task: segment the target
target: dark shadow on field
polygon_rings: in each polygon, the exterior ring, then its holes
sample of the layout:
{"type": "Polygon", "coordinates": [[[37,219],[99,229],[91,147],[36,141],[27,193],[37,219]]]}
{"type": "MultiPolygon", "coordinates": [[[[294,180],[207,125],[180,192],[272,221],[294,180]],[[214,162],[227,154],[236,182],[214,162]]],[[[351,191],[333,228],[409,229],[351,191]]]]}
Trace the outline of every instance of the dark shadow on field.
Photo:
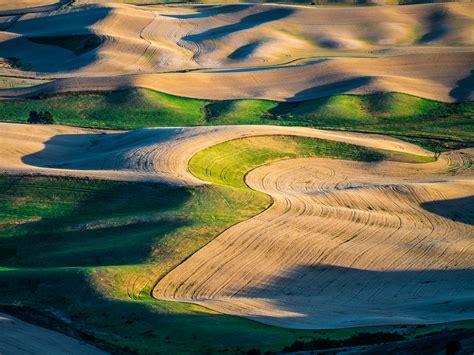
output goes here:
{"type": "MultiPolygon", "coordinates": [[[[53,137],[44,143],[44,148],[37,152],[22,157],[22,162],[31,166],[63,169],[86,170],[126,170],[131,168],[130,162],[127,158],[127,153],[137,148],[161,143],[171,139],[183,132],[186,128],[163,128],[155,129],[152,128],[148,129],[139,129],[122,133],[92,134],[61,134],[53,137]]],[[[30,129],[34,129],[33,125],[30,129]]]]}
{"type": "MultiPolygon", "coordinates": [[[[317,265],[300,265],[291,269],[258,287],[251,287],[238,291],[236,297],[268,299],[276,309],[297,314],[285,317],[278,322],[288,327],[294,327],[300,324],[309,327],[316,322],[319,328],[352,327],[367,324],[422,324],[428,322],[440,322],[448,320],[457,320],[474,319],[474,269],[460,269],[452,270],[436,269],[403,271],[391,270],[386,271],[368,270],[319,264],[317,265]]],[[[249,314],[250,318],[264,322],[270,321],[272,317],[249,314]]]]}
{"type": "Polygon", "coordinates": [[[365,76],[350,79],[317,86],[300,91],[286,101],[278,103],[275,107],[269,110],[269,113],[276,116],[288,114],[292,110],[303,104],[306,101],[313,99],[320,98],[321,102],[321,106],[325,104],[324,100],[329,100],[331,96],[345,93],[352,90],[368,85],[373,81],[372,77],[365,76]]]}
{"type": "Polygon", "coordinates": [[[473,195],[462,198],[447,200],[433,201],[422,203],[421,206],[425,209],[430,212],[457,222],[466,223],[464,224],[474,225],[474,195],[473,195]]]}
{"type": "Polygon", "coordinates": [[[74,1],[72,0],[59,0],[55,3],[50,5],[31,7],[19,9],[0,11],[0,17],[3,16],[9,16],[24,15],[30,13],[48,12],[56,10],[63,6],[64,6],[74,1]]]}
{"type": "Polygon", "coordinates": [[[428,32],[423,35],[420,39],[420,43],[432,43],[442,39],[443,36],[448,33],[448,26],[447,22],[448,20],[448,16],[447,12],[443,9],[435,9],[425,20],[428,30],[428,32]]]}
{"type": "MultiPolygon", "coordinates": [[[[166,345],[188,353],[197,352],[214,353],[218,351],[230,351],[230,353],[241,353],[236,349],[244,344],[263,350],[267,349],[277,342],[281,342],[282,330],[278,328],[255,323],[246,319],[210,312],[170,312],[161,303],[141,300],[125,301],[105,297],[95,289],[86,273],[78,270],[67,269],[20,270],[4,271],[0,272],[0,281],[3,293],[0,293],[0,304],[20,304],[51,315],[50,310],[54,311],[67,321],[45,322],[41,323],[35,322],[34,312],[25,321],[83,339],[113,353],[134,353],[128,344],[133,342],[149,352],[165,352],[166,345]]],[[[434,344],[439,345],[438,349],[444,349],[444,335],[441,342],[423,342],[424,338],[408,344],[413,347],[418,344],[424,349],[432,349],[434,344]]],[[[468,271],[440,271],[439,278],[455,278],[468,271]]],[[[307,335],[303,338],[297,330],[292,330],[293,340],[286,331],[284,335],[289,338],[287,345],[291,345],[294,340],[309,340],[307,335]]],[[[384,349],[396,348],[404,344],[398,342],[383,344],[384,349]]],[[[311,338],[325,338],[319,331],[314,331],[311,338]]],[[[358,331],[380,331],[380,328],[365,328],[358,331]]],[[[399,277],[412,277],[410,272],[400,273],[399,277]]],[[[10,308],[12,315],[23,318],[10,308]]],[[[384,327],[383,331],[390,331],[394,328],[384,327]]],[[[352,308],[348,306],[345,311],[352,312],[352,308]]],[[[353,290],[351,296],[357,296],[353,290]]],[[[347,337],[351,334],[349,330],[347,337]]]]}
{"type": "Polygon", "coordinates": [[[162,304],[148,298],[140,300],[122,300],[105,297],[94,288],[85,271],[66,269],[26,270],[2,271],[0,275],[1,290],[0,295],[0,304],[29,306],[37,312],[32,311],[27,319],[10,307],[8,313],[28,322],[79,338],[115,354],[158,353],[174,353],[168,349],[179,349],[181,353],[213,353],[231,348],[235,350],[245,344],[256,344],[263,347],[270,346],[280,338],[281,330],[236,317],[210,312],[200,312],[195,309],[189,312],[169,312],[162,304]],[[44,321],[44,317],[37,316],[38,311],[56,317],[56,321],[44,321]],[[130,348],[131,341],[141,348],[130,348]]]}
{"type": "Polygon", "coordinates": [[[260,41],[254,41],[238,48],[228,55],[228,58],[232,60],[241,60],[245,59],[249,57],[257,50],[259,46],[262,42],[260,41]]]}
{"type": "Polygon", "coordinates": [[[39,44],[55,46],[74,52],[75,56],[79,56],[94,50],[100,46],[104,41],[101,37],[97,35],[92,33],[86,34],[78,34],[59,36],[45,36],[27,37],[29,41],[39,44]]]}
{"type": "MultiPolygon", "coordinates": [[[[52,269],[41,271],[30,271],[22,270],[0,273],[0,280],[3,290],[7,291],[8,297],[1,297],[0,302],[6,304],[20,304],[29,306],[40,311],[54,310],[70,322],[53,322],[38,324],[72,336],[81,338],[92,344],[116,354],[127,354],[138,353],[136,348],[132,349],[125,344],[132,342],[151,353],[162,353],[166,346],[172,346],[188,353],[190,348],[199,351],[206,349],[217,349],[221,350],[230,346],[236,348],[250,339],[257,343],[271,342],[276,336],[268,336],[265,326],[256,325],[249,321],[221,314],[191,312],[187,314],[179,312],[169,312],[157,303],[124,301],[105,297],[95,290],[85,272],[52,269]],[[121,343],[117,343],[118,338],[121,343]]],[[[32,318],[25,321],[35,322],[32,318]]]]}
{"type": "Polygon", "coordinates": [[[18,36],[11,38],[0,43],[0,57],[7,58],[14,64],[14,68],[30,71],[34,71],[46,73],[52,73],[76,70],[87,66],[96,61],[98,57],[97,50],[104,40],[89,30],[97,23],[102,21],[111,14],[112,8],[98,7],[91,10],[87,10],[59,13],[45,17],[44,16],[23,18],[9,27],[8,31],[18,36]],[[64,23],[73,24],[65,30],[58,30],[64,27],[64,23]],[[88,11],[88,16],[84,15],[83,11],[88,11]]]}
{"type": "Polygon", "coordinates": [[[460,80],[456,83],[456,87],[452,89],[449,93],[450,96],[458,101],[466,101],[470,99],[474,91],[474,70],[471,70],[469,75],[466,77],[460,80]]]}
{"type": "Polygon", "coordinates": [[[2,193],[8,196],[27,199],[33,208],[41,208],[40,206],[52,206],[54,213],[34,212],[33,217],[12,225],[3,225],[0,234],[0,267],[47,267],[98,266],[134,264],[144,262],[149,259],[154,245],[162,237],[190,223],[186,216],[177,211],[191,199],[191,192],[186,189],[164,184],[89,181],[84,179],[34,177],[3,177],[9,182],[1,187],[2,193]]]}
{"type": "Polygon", "coordinates": [[[212,39],[218,39],[235,32],[244,31],[264,24],[282,19],[291,15],[295,10],[288,8],[273,8],[268,10],[247,16],[243,18],[237,23],[232,24],[210,29],[200,33],[186,36],[182,38],[184,41],[197,42],[212,39]]]}

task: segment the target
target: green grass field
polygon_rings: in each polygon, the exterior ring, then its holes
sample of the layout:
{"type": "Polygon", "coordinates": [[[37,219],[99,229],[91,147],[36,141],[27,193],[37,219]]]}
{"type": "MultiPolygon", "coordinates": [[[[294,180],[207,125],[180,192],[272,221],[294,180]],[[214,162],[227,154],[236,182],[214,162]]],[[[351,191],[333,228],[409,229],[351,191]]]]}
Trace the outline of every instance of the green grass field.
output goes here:
{"type": "Polygon", "coordinates": [[[397,93],[385,93],[363,96],[341,95],[294,103],[287,102],[281,103],[262,100],[244,100],[212,101],[183,98],[144,89],[128,89],[108,93],[64,95],[39,99],[0,103],[0,121],[25,122],[31,110],[52,112],[57,123],[78,126],[99,128],[130,129],[148,127],[210,125],[262,124],[281,125],[294,125],[333,129],[381,133],[399,136],[411,139],[429,148],[438,148],[451,145],[446,141],[463,142],[474,142],[474,102],[469,102],[454,104],[448,104],[397,93]]]}
{"type": "MultiPolygon", "coordinates": [[[[189,168],[194,175],[215,184],[196,188],[179,188],[162,184],[130,183],[47,177],[0,177],[0,304],[31,307],[67,321],[62,331],[79,331],[82,337],[101,347],[115,351],[160,352],[208,352],[223,351],[244,352],[252,348],[277,351],[299,339],[314,337],[346,338],[362,329],[349,329],[322,331],[299,331],[268,326],[240,318],[216,313],[196,305],[155,300],[150,295],[156,281],[231,225],[249,218],[266,208],[272,202],[269,197],[248,188],[243,181],[246,171],[274,160],[298,157],[318,156],[377,162],[382,159],[394,159],[388,154],[350,145],[303,138],[279,137],[257,137],[234,140],[203,150],[192,158],[189,168]],[[216,161],[216,154],[222,158],[216,161]]],[[[363,329],[365,331],[392,331],[393,327],[363,329]]],[[[407,327],[402,330],[410,336],[418,328],[407,327]]]]}

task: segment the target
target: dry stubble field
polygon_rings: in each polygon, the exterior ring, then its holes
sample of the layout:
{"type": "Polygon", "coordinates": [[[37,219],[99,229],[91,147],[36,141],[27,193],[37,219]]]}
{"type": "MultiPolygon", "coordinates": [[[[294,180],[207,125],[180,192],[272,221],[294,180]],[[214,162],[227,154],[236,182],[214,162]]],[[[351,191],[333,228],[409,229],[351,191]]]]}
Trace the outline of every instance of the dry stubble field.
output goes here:
{"type": "MultiPolygon", "coordinates": [[[[0,171],[9,176],[76,178],[98,181],[163,184],[195,196],[215,187],[230,211],[234,206],[255,214],[223,222],[220,214],[205,222],[219,232],[202,238],[192,228],[164,235],[171,240],[184,238],[184,245],[169,262],[161,264],[164,250],[171,255],[174,251],[152,242],[145,258],[103,264],[99,256],[90,264],[53,264],[57,255],[53,252],[51,261],[36,261],[14,242],[22,232],[10,232],[17,224],[47,222],[51,216],[33,216],[23,220],[8,211],[28,203],[28,195],[17,199],[14,188],[5,193],[0,222],[5,233],[0,248],[0,278],[4,277],[7,292],[0,299],[5,306],[21,304],[68,319],[74,336],[109,351],[144,352],[190,350],[200,352],[190,330],[158,340],[156,323],[145,331],[128,318],[130,333],[85,316],[87,306],[77,312],[15,295],[10,275],[47,289],[49,272],[79,272],[107,306],[113,320],[120,307],[113,302],[142,302],[146,316],[160,323],[169,316],[184,315],[173,327],[190,322],[201,332],[199,317],[223,313],[278,327],[266,327],[224,318],[228,328],[220,328],[229,343],[208,343],[208,351],[233,347],[235,353],[249,350],[240,347],[246,340],[262,349],[279,350],[283,342],[313,336],[291,329],[342,329],[397,330],[402,326],[468,321],[474,319],[474,290],[473,207],[474,182],[472,142],[462,141],[466,148],[437,155],[411,143],[388,136],[285,126],[226,126],[151,128],[129,131],[115,131],[63,126],[32,126],[0,122],[0,171]],[[339,150],[344,149],[368,156],[354,161],[339,150]],[[255,198],[255,206],[245,206],[245,198],[255,198]]],[[[130,5],[119,2],[79,1],[73,3],[48,1],[20,1],[13,5],[0,3],[0,73],[6,86],[0,90],[1,104],[34,103],[51,96],[114,91],[126,88],[146,88],[187,98],[204,99],[217,103],[232,99],[261,99],[295,103],[340,94],[368,94],[394,92],[460,105],[473,99],[474,7],[469,3],[426,4],[407,6],[333,7],[248,4],[216,5],[130,5]]],[[[36,340],[25,344],[27,351],[66,349],[84,354],[95,350],[73,339],[4,316],[0,324],[8,332],[0,337],[0,350],[16,353],[20,334],[35,334],[36,340]]],[[[145,217],[118,222],[124,211],[112,220],[68,226],[65,230],[93,229],[105,222],[108,227],[156,223],[156,228],[168,228],[167,219],[147,221],[145,217]]],[[[103,245],[61,250],[58,255],[79,253],[108,249],[103,245]]],[[[26,236],[36,241],[33,231],[26,236]]]]}

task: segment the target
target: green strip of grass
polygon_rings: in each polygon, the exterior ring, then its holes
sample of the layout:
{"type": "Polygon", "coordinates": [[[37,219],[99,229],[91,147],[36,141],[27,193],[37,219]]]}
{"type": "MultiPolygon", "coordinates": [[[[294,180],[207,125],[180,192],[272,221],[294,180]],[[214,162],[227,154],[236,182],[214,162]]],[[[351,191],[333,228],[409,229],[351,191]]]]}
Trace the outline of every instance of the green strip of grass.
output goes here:
{"type": "Polygon", "coordinates": [[[98,128],[131,129],[147,127],[182,126],[199,125],[205,123],[203,110],[208,101],[183,98],[144,89],[128,89],[106,93],[63,95],[38,99],[0,103],[0,120],[12,122],[26,122],[29,112],[33,110],[40,111],[50,111],[54,116],[56,123],[77,126],[98,128]]]}
{"type": "Polygon", "coordinates": [[[192,174],[203,180],[216,184],[238,188],[249,189],[244,181],[245,174],[250,170],[256,167],[276,160],[303,157],[311,157],[315,156],[360,161],[379,161],[385,158],[382,153],[362,147],[343,143],[320,140],[302,137],[270,136],[244,138],[233,140],[208,148],[197,153],[190,161],[189,169],[192,174]]]}
{"type": "Polygon", "coordinates": [[[281,125],[292,125],[391,134],[413,139],[427,147],[434,150],[452,146],[448,141],[474,142],[474,102],[450,104],[428,100],[404,94],[394,93],[385,93],[363,96],[341,95],[300,102],[278,102],[262,100],[238,100],[216,101],[200,100],[173,96],[146,89],[127,89],[108,93],[82,94],[72,94],[31,100],[0,102],[0,120],[12,122],[26,122],[30,110],[51,111],[58,123],[69,125],[98,128],[131,129],[148,127],[210,125],[264,124],[281,125]]]}
{"type": "MultiPolygon", "coordinates": [[[[392,331],[399,328],[386,327],[316,331],[292,330],[268,326],[240,318],[216,313],[196,305],[155,300],[150,295],[155,282],[231,225],[249,218],[266,208],[272,202],[268,196],[249,189],[243,181],[246,172],[262,164],[279,159],[314,156],[373,161],[387,158],[386,153],[344,144],[304,138],[276,136],[239,139],[208,148],[192,157],[189,168],[193,174],[215,184],[198,188],[171,187],[167,185],[40,177],[0,177],[0,304],[23,305],[45,312],[52,312],[71,322],[63,331],[74,328],[93,343],[110,350],[145,353],[212,352],[223,351],[238,352],[254,348],[277,351],[299,339],[313,337],[346,338],[360,331],[392,331]]],[[[417,328],[402,328],[407,335],[417,328]]]]}

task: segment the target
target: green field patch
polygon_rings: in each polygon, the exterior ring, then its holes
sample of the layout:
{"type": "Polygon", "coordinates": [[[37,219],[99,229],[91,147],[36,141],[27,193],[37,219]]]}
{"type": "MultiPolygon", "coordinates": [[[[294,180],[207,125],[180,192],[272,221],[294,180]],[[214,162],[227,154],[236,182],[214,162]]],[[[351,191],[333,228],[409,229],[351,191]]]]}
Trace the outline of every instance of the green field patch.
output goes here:
{"type": "Polygon", "coordinates": [[[275,125],[298,126],[388,134],[416,140],[425,147],[435,150],[457,147],[474,142],[474,102],[454,103],[443,103],[398,93],[382,93],[370,95],[340,95],[298,102],[280,102],[252,99],[214,101],[194,99],[174,96],[146,89],[124,89],[106,93],[78,93],[18,101],[10,101],[0,102],[0,120],[10,122],[26,122],[30,111],[48,111],[52,113],[56,123],[85,127],[119,129],[131,129],[148,127],[215,125],[268,124],[275,125]]]}
{"type": "MultiPolygon", "coordinates": [[[[400,331],[399,327],[379,327],[320,331],[284,329],[265,325],[241,318],[217,313],[197,305],[152,299],[151,293],[156,282],[227,228],[259,213],[271,204],[271,197],[250,189],[244,182],[246,172],[274,160],[315,156],[376,162],[394,158],[386,153],[346,144],[299,137],[274,136],[237,139],[210,147],[196,154],[190,161],[189,169],[195,176],[214,184],[190,188],[169,186],[164,184],[130,183],[53,177],[24,177],[0,176],[0,282],[2,286],[0,304],[27,306],[67,321],[64,328],[59,330],[67,333],[72,331],[96,345],[113,352],[172,353],[185,352],[206,353],[219,351],[244,352],[252,348],[264,351],[280,351],[297,340],[315,338],[345,339],[361,331],[400,331]]],[[[402,331],[409,335],[417,329],[408,327],[402,331]]]]}
{"type": "Polygon", "coordinates": [[[33,110],[40,111],[48,111],[52,113],[56,123],[77,126],[98,128],[131,129],[147,127],[186,126],[204,124],[204,105],[208,102],[201,100],[182,98],[144,89],[118,90],[110,93],[100,93],[63,95],[31,100],[9,102],[0,103],[0,120],[14,122],[26,122],[29,112],[33,110]]]}

